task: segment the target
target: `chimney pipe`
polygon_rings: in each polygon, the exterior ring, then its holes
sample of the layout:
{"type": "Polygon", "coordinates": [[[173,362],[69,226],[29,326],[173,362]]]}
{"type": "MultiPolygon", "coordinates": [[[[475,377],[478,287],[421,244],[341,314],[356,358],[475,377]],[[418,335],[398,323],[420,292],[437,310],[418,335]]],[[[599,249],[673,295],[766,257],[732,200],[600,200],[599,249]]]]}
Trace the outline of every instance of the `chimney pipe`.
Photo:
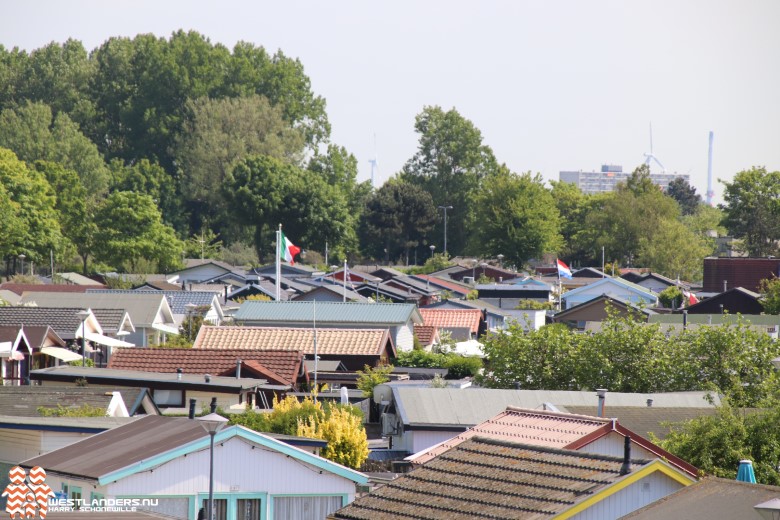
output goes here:
{"type": "Polygon", "coordinates": [[[242,361],[241,359],[237,359],[236,366],[236,379],[240,379],[241,377],[241,367],[242,361]]]}
{"type": "Polygon", "coordinates": [[[631,472],[631,460],[630,462],[631,454],[631,440],[630,436],[626,436],[624,440],[624,459],[620,471],[620,476],[626,475],[631,472]]]}
{"type": "Polygon", "coordinates": [[[189,413],[188,418],[190,419],[194,419],[195,417],[196,401],[197,400],[193,398],[189,400],[189,413]]]}
{"type": "Polygon", "coordinates": [[[647,408],[652,407],[653,403],[653,399],[649,398],[648,398],[646,402],[647,404],[647,408]]]}
{"type": "Polygon", "coordinates": [[[211,381],[211,375],[209,374],[205,374],[204,377],[205,383],[210,383],[211,381]]]}
{"type": "Polygon", "coordinates": [[[688,318],[688,312],[687,310],[683,310],[682,312],[683,316],[683,330],[687,330],[688,318]]]}
{"type": "Polygon", "coordinates": [[[224,287],[224,303],[227,304],[228,298],[228,287],[226,284],[224,287]]]}
{"type": "Polygon", "coordinates": [[[216,413],[217,407],[217,398],[213,396],[210,405],[210,413],[216,413]]]}
{"type": "Polygon", "coordinates": [[[724,279],[723,282],[723,292],[726,292],[727,290],[727,280],[724,279]]]}
{"type": "Polygon", "coordinates": [[[183,369],[181,368],[177,368],[177,380],[181,380],[182,378],[183,369]]]}
{"type": "Polygon", "coordinates": [[[598,403],[597,417],[603,417],[605,412],[605,396],[607,392],[607,389],[597,389],[598,403]]]}

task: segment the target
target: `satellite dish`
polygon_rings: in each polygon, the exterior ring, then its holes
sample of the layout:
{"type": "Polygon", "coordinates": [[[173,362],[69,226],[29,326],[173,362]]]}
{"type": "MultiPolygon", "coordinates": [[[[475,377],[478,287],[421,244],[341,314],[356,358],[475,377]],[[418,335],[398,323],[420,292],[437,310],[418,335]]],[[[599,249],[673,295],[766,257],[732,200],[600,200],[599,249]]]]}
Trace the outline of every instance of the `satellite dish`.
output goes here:
{"type": "Polygon", "coordinates": [[[373,399],[376,404],[389,404],[392,399],[392,392],[389,386],[382,384],[378,385],[374,388],[373,399]]]}

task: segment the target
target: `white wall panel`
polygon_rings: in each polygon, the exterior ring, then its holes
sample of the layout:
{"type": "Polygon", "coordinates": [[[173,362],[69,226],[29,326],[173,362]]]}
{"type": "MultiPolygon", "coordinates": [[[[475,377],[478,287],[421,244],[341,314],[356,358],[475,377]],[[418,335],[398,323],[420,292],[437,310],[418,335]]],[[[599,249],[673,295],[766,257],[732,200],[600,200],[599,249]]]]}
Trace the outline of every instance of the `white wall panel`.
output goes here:
{"type": "Polygon", "coordinates": [[[29,458],[37,456],[41,454],[41,436],[39,431],[0,428],[0,461],[16,464],[29,458]]]}

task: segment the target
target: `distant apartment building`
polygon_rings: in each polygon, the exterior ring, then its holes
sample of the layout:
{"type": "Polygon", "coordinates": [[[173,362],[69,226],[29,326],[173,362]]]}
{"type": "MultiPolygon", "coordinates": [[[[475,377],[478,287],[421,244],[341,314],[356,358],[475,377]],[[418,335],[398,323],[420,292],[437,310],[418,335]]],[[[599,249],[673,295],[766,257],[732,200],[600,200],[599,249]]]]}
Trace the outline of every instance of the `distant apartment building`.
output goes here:
{"type": "MultiPolygon", "coordinates": [[[[632,172],[623,172],[622,165],[602,165],[600,171],[563,171],[559,172],[559,180],[565,182],[572,183],[579,187],[582,192],[586,194],[594,194],[614,191],[618,183],[626,181],[630,176],[632,172]]],[[[658,173],[651,173],[650,178],[653,183],[665,190],[670,182],[676,178],[680,177],[690,182],[689,175],[658,173]]]]}

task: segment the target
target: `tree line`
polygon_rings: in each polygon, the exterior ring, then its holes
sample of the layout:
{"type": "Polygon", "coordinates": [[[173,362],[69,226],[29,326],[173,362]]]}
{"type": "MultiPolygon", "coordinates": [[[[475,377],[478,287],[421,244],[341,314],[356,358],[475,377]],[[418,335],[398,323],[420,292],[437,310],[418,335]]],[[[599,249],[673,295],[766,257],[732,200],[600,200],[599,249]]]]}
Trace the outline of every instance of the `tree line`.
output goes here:
{"type": "Polygon", "coordinates": [[[269,259],[276,226],[283,222],[288,236],[312,253],[329,251],[334,258],[369,259],[408,263],[426,258],[431,244],[443,253],[444,207],[447,212],[448,255],[504,256],[506,264],[517,266],[551,252],[578,266],[600,264],[602,248],[608,260],[624,265],[641,265],[673,277],[699,279],[702,257],[714,251],[713,234],[733,233],[751,255],[776,253],[780,229],[780,174],[756,167],[737,174],[727,186],[722,208],[707,207],[688,183],[676,180],[664,194],[649,181],[645,164],[637,168],[629,181],[612,193],[588,197],[567,183],[545,183],[538,174],[513,172],[498,160],[474,124],[453,109],[425,106],[414,121],[419,147],[401,170],[378,189],[357,181],[357,160],[345,149],[331,142],[325,99],[315,94],[300,61],[243,41],[229,49],[196,32],[175,31],[168,39],[142,34],[132,38],[111,38],[89,53],[78,40],[50,44],[30,52],[0,47],[0,122],[1,230],[0,252],[8,269],[22,253],[32,262],[47,264],[52,254],[62,266],[78,265],[83,270],[164,271],[177,267],[184,256],[216,255],[238,264],[269,259]]]}

